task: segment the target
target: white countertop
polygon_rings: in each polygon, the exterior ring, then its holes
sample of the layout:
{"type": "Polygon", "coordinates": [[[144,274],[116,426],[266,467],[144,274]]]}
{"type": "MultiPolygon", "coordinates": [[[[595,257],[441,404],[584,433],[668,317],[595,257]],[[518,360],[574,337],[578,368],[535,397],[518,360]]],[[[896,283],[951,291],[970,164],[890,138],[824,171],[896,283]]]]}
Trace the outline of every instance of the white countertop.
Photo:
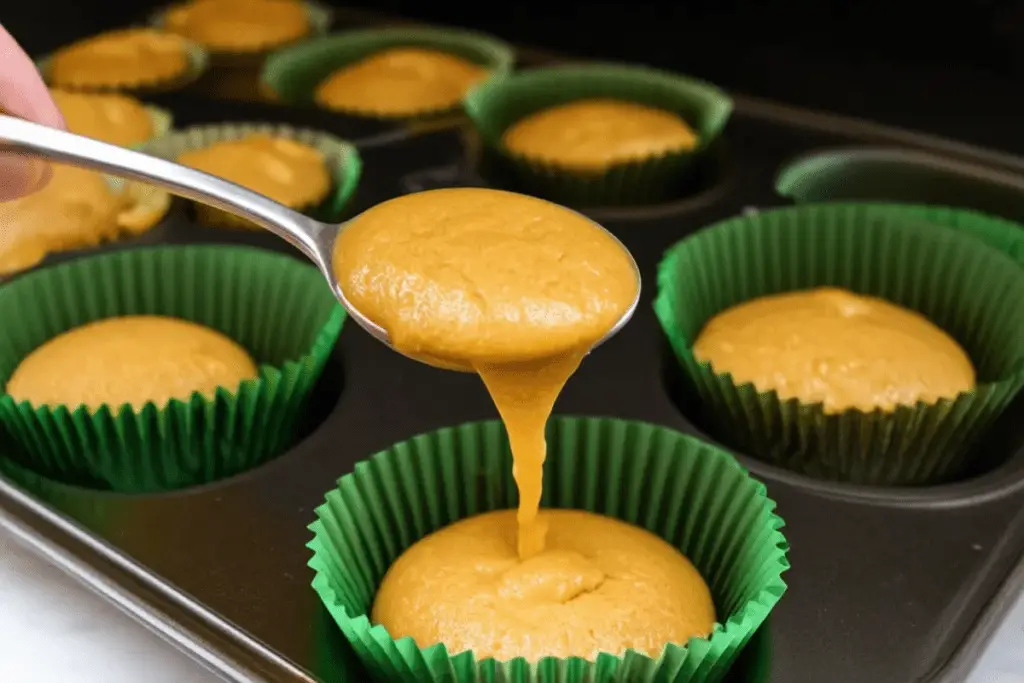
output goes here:
{"type": "MultiPolygon", "coordinates": [[[[0,680],[21,683],[138,683],[204,683],[223,680],[170,645],[32,551],[19,540],[0,528],[0,680]]],[[[1024,683],[1024,601],[1023,597],[989,647],[987,653],[967,683],[1024,683]]]]}

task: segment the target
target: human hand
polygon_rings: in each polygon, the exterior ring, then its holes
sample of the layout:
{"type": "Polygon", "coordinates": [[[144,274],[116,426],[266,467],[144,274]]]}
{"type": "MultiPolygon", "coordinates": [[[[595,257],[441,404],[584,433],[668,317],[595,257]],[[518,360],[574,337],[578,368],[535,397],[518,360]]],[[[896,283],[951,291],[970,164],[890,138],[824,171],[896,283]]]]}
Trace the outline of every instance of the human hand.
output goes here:
{"type": "MultiPolygon", "coordinates": [[[[33,62],[4,28],[0,25],[0,113],[6,113],[47,126],[64,128],[64,122],[33,62]]],[[[0,201],[8,201],[42,188],[50,178],[50,167],[45,162],[11,154],[0,154],[0,201]]]]}

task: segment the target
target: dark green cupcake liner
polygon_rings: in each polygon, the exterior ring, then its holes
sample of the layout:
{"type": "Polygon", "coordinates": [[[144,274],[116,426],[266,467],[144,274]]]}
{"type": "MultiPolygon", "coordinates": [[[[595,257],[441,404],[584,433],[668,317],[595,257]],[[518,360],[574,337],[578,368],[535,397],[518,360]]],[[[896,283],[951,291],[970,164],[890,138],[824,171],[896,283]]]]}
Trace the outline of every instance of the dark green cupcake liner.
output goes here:
{"type": "Polygon", "coordinates": [[[701,407],[716,435],[737,449],[789,469],[823,479],[879,485],[921,485],[946,481],[960,474],[969,463],[971,449],[1024,384],[1024,273],[1014,261],[974,238],[910,214],[859,204],[820,204],[770,211],[723,221],[675,245],[659,266],[659,291],[654,308],[684,374],[701,400],[701,407]],[[803,404],[794,399],[782,400],[775,391],[760,392],[751,384],[736,384],[731,376],[695,359],[691,347],[706,322],[721,311],[759,296],[830,285],[882,298],[923,314],[954,337],[966,350],[977,370],[978,387],[951,400],[902,406],[892,412],[848,410],[840,414],[825,414],[822,404],[803,404]]]}
{"type": "MultiPolygon", "coordinates": [[[[350,201],[358,186],[362,171],[362,162],[357,150],[354,146],[332,135],[316,131],[297,128],[284,124],[258,123],[222,123],[194,127],[172,132],[143,146],[142,151],[158,157],[175,161],[184,152],[203,148],[219,142],[239,139],[257,133],[286,138],[309,145],[322,153],[331,173],[332,185],[329,195],[314,206],[291,207],[326,222],[340,222],[350,201]]],[[[218,226],[252,228],[258,227],[232,214],[196,203],[196,211],[203,222],[218,226]]]]}
{"type": "Polygon", "coordinates": [[[468,94],[464,105],[482,141],[485,169],[505,177],[519,189],[559,202],[579,206],[603,206],[653,203],[677,197],[692,173],[697,161],[720,136],[732,112],[732,101],[725,93],[708,83],[667,72],[642,67],[613,64],[589,64],[534,69],[480,84],[468,94]],[[677,113],[691,125],[699,136],[697,147],[691,151],[668,153],[650,158],[615,165],[603,173],[583,173],[512,153],[502,144],[502,135],[517,121],[539,111],[586,98],[612,98],[639,103],[677,113]]]}
{"type": "Polygon", "coordinates": [[[874,210],[911,217],[947,227],[980,240],[989,246],[1007,255],[1020,264],[1024,266],[1024,225],[1004,218],[969,209],[950,206],[902,203],[867,202],[829,202],[830,205],[864,206],[874,210]]]}
{"type": "MultiPolygon", "coordinates": [[[[510,47],[493,37],[480,33],[451,29],[402,27],[398,28],[355,30],[332,35],[277,52],[267,62],[261,77],[263,88],[274,99],[292,105],[315,105],[315,89],[329,76],[337,70],[383,50],[399,47],[416,47],[433,49],[451,54],[488,68],[492,74],[491,78],[499,78],[511,71],[514,61],[514,55],[510,47]]],[[[461,103],[455,107],[420,112],[413,116],[396,117],[401,120],[448,115],[460,108],[461,103]]],[[[366,112],[344,112],[370,118],[394,118],[366,112]]]]}
{"type": "Polygon", "coordinates": [[[749,477],[730,455],[706,443],[663,427],[615,419],[558,417],[548,423],[543,507],[582,509],[624,520],[653,532],[681,550],[692,561],[710,587],[720,622],[709,637],[669,644],[658,659],[630,651],[621,656],[603,652],[595,660],[546,658],[540,661],[477,659],[471,651],[450,654],[443,643],[420,649],[410,637],[396,641],[367,618],[378,586],[390,564],[417,540],[461,518],[516,505],[517,497],[507,436],[500,421],[471,423],[418,436],[358,464],[353,474],[342,477],[317,510],[310,565],[316,572],[313,586],[374,680],[391,682],[482,683],[487,680],[514,683],[621,681],[640,683],[702,683],[719,681],[787,588],[781,576],[788,567],[787,544],[780,530],[784,526],[762,484],[749,477]]]}
{"type": "Polygon", "coordinates": [[[105,406],[93,413],[82,406],[35,406],[0,393],[0,419],[17,447],[16,458],[39,475],[59,481],[124,492],[153,492],[209,482],[244,471],[281,454],[294,440],[309,395],[340,333],[345,315],[316,269],[290,257],[252,248],[191,246],[126,250],[78,260],[25,275],[0,288],[0,319],[11,322],[0,333],[0,378],[4,387],[19,363],[36,348],[57,335],[95,320],[124,315],[165,315],[192,321],[219,331],[246,347],[259,365],[259,378],[218,390],[212,399],[195,393],[188,401],[173,400],[163,407],[150,404],[137,411],[130,406],[105,406]]]}

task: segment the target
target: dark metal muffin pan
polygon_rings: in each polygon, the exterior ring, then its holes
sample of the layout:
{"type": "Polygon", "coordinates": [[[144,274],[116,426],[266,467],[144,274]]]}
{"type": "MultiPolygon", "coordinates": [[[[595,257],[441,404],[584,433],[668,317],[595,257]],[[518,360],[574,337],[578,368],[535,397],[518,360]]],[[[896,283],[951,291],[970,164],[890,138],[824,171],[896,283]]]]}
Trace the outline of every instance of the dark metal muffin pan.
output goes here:
{"type": "MultiPolygon", "coordinates": [[[[354,682],[368,679],[310,586],[306,528],[325,492],[360,459],[410,435],[496,414],[481,383],[475,376],[440,371],[403,359],[349,323],[317,389],[303,437],[278,459],[238,477],[187,490],[144,496],[119,495],[65,487],[56,511],[0,479],[0,502],[41,546],[69,558],[68,569],[231,680],[354,682]]],[[[777,500],[792,549],[788,592],[727,679],[733,683],[863,683],[952,682],[962,680],[1024,583],[1024,399],[1009,409],[976,455],[974,471],[959,483],[919,489],[880,489],[819,482],[737,455],[777,500]]],[[[712,222],[743,211],[788,204],[773,188],[776,176],[792,159],[824,151],[843,154],[848,175],[833,184],[842,199],[942,201],[1021,219],[1024,160],[913,133],[737,96],[734,118],[691,195],[661,206],[588,210],[625,242],[642,268],[646,288],[638,314],[625,330],[586,360],[555,406],[558,413],[607,415],[651,421],[710,438],[692,418],[698,413],[677,388],[677,376],[651,309],[658,260],[670,244],[712,222]]],[[[162,96],[158,102],[176,112],[179,125],[227,120],[274,121],[319,128],[347,137],[359,146],[365,169],[354,211],[413,190],[488,183],[475,169],[473,138],[458,127],[415,134],[385,125],[270,104],[207,101],[190,96],[162,96]]],[[[156,243],[240,242],[291,253],[291,247],[269,235],[196,226],[182,202],[155,231],[109,250],[156,243]]],[[[834,198],[819,187],[813,199],[834,198]]]]}

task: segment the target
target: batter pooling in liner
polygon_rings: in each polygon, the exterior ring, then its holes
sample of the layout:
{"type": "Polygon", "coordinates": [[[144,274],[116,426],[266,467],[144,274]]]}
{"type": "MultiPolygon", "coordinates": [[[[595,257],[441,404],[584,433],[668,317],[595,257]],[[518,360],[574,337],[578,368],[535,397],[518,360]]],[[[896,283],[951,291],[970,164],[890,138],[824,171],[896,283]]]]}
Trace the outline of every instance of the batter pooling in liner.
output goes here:
{"type": "Polygon", "coordinates": [[[578,511],[540,512],[545,425],[558,395],[585,355],[633,305],[639,287],[631,259],[616,240],[580,214],[533,197],[486,189],[446,189],[409,195],[375,206],[349,223],[336,242],[334,271],[349,302],[386,330],[394,347],[408,356],[479,372],[499,411],[509,436],[520,500],[514,526],[509,511],[465,520],[422,540],[392,567],[380,591],[373,615],[396,637],[411,635],[422,647],[438,641],[502,656],[541,656],[558,652],[590,657],[596,649],[625,649],[647,632],[659,648],[670,638],[708,634],[714,625],[714,609],[706,586],[686,558],[662,541],[628,525],[578,511]],[[671,615],[665,630],[648,630],[643,609],[602,622],[607,632],[522,651],[538,628],[573,629],[585,623],[602,590],[615,594],[619,579],[657,587],[647,592],[656,603],[659,592],[673,605],[665,614],[698,613],[696,629],[671,615]],[[653,577],[622,575],[622,548],[600,557],[580,547],[571,528],[585,528],[589,537],[599,538],[614,532],[633,538],[642,555],[629,561],[669,569],[653,577]],[[486,615],[473,606],[492,603],[493,614],[470,629],[466,622],[486,615]],[[459,583],[468,590],[447,592],[442,586],[459,583]],[[417,604],[440,610],[417,616],[417,604]],[[576,589],[594,600],[565,597],[576,589]],[[497,638],[501,641],[469,642],[466,638],[497,638]],[[683,597],[669,589],[669,584],[681,586],[683,597]]]}
{"type": "Polygon", "coordinates": [[[751,382],[759,391],[775,390],[782,399],[796,398],[804,404],[822,403],[825,413],[839,413],[849,409],[894,411],[898,405],[912,405],[919,401],[935,403],[944,398],[950,399],[975,387],[975,370],[965,351],[951,336],[920,314],[888,302],[836,288],[827,287],[761,297],[727,309],[710,320],[699,334],[693,348],[696,359],[710,362],[717,373],[729,372],[737,383],[751,382]]]}

